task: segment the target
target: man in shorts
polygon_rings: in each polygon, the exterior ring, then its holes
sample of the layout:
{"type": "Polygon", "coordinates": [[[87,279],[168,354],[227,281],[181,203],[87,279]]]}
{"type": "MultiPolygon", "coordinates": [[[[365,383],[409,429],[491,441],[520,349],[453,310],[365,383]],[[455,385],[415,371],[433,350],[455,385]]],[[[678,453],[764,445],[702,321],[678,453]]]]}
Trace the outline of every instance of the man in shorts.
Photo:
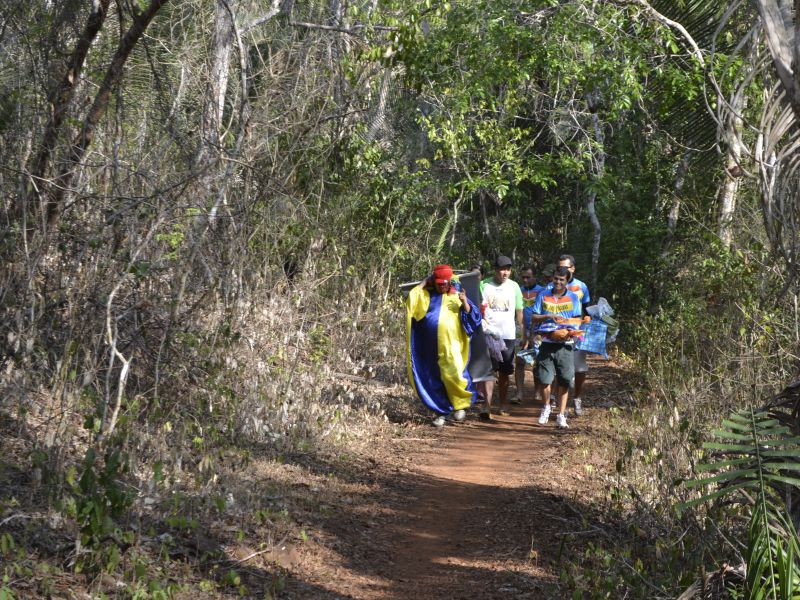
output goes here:
{"type": "MultiPolygon", "coordinates": [[[[567,283],[567,289],[576,295],[581,304],[582,314],[586,314],[585,309],[589,304],[591,300],[588,288],[585,283],[575,277],[575,260],[573,256],[568,254],[563,254],[559,256],[558,265],[566,267],[569,271],[570,277],[567,283]]],[[[582,350],[575,350],[573,355],[574,359],[575,374],[574,383],[574,407],[575,415],[579,416],[583,414],[582,403],[582,393],[588,370],[586,357],[587,353],[582,350]]]]}
{"type": "MultiPolygon", "coordinates": [[[[481,309],[483,313],[483,329],[486,334],[494,369],[498,372],[498,394],[500,415],[508,415],[507,401],[509,378],[514,372],[514,361],[517,331],[522,335],[522,345],[526,345],[526,333],[523,326],[523,304],[520,286],[510,278],[513,262],[508,256],[500,255],[494,261],[494,276],[483,280],[480,287],[482,299],[481,309]],[[490,347],[495,347],[497,351],[493,354],[490,347]]],[[[486,402],[480,413],[481,420],[491,421],[491,407],[494,382],[486,381],[486,402]]]]}
{"type": "MultiPolygon", "coordinates": [[[[524,332],[529,332],[531,327],[531,317],[533,305],[539,292],[545,289],[546,285],[541,285],[537,280],[533,267],[524,267],[520,272],[521,285],[520,286],[523,302],[523,310],[524,332]]],[[[515,357],[515,374],[516,397],[510,401],[513,404],[521,405],[523,400],[523,396],[526,362],[521,358],[515,357]]],[[[524,344],[521,349],[528,349],[524,344]]],[[[527,337],[528,341],[531,342],[531,337],[527,337]]]]}
{"type": "Polygon", "coordinates": [[[539,425],[545,425],[548,421],[551,412],[550,399],[551,384],[556,386],[559,411],[556,421],[558,428],[567,428],[566,407],[569,387],[574,375],[573,349],[574,345],[572,338],[563,338],[542,326],[550,324],[564,325],[568,319],[582,316],[580,302],[576,295],[567,289],[566,285],[570,274],[566,267],[561,266],[556,268],[552,280],[552,285],[538,295],[531,316],[533,329],[541,331],[542,341],[539,347],[535,369],[537,388],[542,404],[539,420],[539,425]]]}

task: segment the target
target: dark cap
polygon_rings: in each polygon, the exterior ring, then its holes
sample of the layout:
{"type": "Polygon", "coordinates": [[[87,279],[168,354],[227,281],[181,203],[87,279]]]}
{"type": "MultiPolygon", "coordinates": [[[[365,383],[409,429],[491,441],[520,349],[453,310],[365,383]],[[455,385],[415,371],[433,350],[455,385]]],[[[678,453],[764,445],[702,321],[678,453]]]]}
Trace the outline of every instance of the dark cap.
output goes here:
{"type": "Polygon", "coordinates": [[[504,255],[498,255],[494,262],[494,267],[497,268],[511,267],[513,265],[513,261],[508,257],[504,255]]]}

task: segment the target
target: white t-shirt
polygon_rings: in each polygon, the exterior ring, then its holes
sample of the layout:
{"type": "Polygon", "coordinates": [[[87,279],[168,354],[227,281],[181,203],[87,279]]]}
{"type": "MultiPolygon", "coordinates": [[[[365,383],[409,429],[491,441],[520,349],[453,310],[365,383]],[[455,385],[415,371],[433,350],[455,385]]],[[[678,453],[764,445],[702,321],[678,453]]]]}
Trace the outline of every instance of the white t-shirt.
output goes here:
{"type": "Polygon", "coordinates": [[[484,331],[489,334],[505,339],[516,339],[516,310],[522,310],[523,304],[521,289],[517,283],[509,279],[502,284],[497,284],[492,277],[481,281],[481,291],[483,302],[484,331]]]}

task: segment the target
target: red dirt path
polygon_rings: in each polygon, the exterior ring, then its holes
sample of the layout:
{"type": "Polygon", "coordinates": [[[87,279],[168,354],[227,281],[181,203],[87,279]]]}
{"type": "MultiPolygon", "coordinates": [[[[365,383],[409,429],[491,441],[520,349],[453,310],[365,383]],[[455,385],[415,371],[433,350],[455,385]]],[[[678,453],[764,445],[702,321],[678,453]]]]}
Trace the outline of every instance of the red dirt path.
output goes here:
{"type": "Polygon", "coordinates": [[[406,599],[565,598],[570,596],[558,577],[571,561],[580,561],[583,536],[593,531],[584,515],[592,513],[591,499],[602,483],[604,453],[598,451],[592,423],[606,411],[621,373],[611,363],[595,362],[590,373],[585,415],[569,418],[570,430],[556,430],[553,416],[547,426],[538,426],[538,401],[534,404],[530,380],[526,384],[526,401],[522,407],[512,407],[510,417],[496,417],[492,423],[482,423],[472,414],[464,424],[448,424],[442,431],[426,427],[411,438],[398,438],[394,465],[375,466],[372,497],[382,506],[374,511],[365,506],[359,515],[339,513],[327,529],[327,548],[336,552],[327,558],[328,576],[296,573],[307,582],[314,581],[314,594],[300,594],[292,597],[353,598],[368,600],[406,599]]]}

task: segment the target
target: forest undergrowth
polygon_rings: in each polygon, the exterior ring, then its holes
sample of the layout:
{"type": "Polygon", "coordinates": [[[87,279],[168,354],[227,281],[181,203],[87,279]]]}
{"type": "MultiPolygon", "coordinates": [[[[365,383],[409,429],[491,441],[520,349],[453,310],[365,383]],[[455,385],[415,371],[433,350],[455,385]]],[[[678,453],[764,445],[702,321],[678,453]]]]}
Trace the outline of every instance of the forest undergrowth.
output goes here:
{"type": "MultiPolygon", "coordinates": [[[[336,530],[322,525],[377,491],[376,464],[399,468],[407,461],[390,439],[427,436],[405,380],[402,306],[396,287],[444,260],[460,268],[504,254],[537,270],[567,251],[576,258],[579,276],[614,305],[623,327],[616,356],[627,381],[612,391],[597,435],[609,469],[592,498],[591,527],[575,541],[585,553],[558,573],[577,598],[673,597],[703,574],[746,563],[753,506],[767,507],[763,489],[723,498],[724,472],[706,486],[692,483],[715,457],[714,444],[733,411],[757,409],[798,376],[800,343],[796,145],[800,90],[785,51],[797,26],[772,0],[737,2],[454,1],[308,2],[217,0],[63,3],[35,0],[0,7],[0,524],[0,598],[57,597],[76,587],[92,595],[143,598],[226,596],[280,597],[287,589],[318,594],[290,575],[303,558],[333,547],[336,530]]],[[[783,479],[777,494],[790,502],[800,480],[781,471],[791,460],[765,474],[783,479]]],[[[763,444],[753,441],[760,477],[763,444]]],[[[795,410],[783,434],[800,428],[795,410]]],[[[798,544],[790,572],[800,576],[798,544]]]]}
{"type": "MultiPolygon", "coordinates": [[[[225,313],[202,315],[176,337],[183,362],[172,364],[158,402],[124,398],[115,432],[99,442],[98,403],[90,392],[53,396],[52,391],[36,387],[31,371],[15,373],[26,359],[6,366],[8,398],[15,398],[14,409],[3,412],[2,514],[5,593],[26,597],[54,595],[76,586],[98,595],[141,598],[180,597],[197,593],[281,597],[282,590],[303,588],[291,575],[304,555],[319,551],[319,511],[327,518],[370,491],[369,474],[376,461],[403,462],[390,440],[429,429],[404,380],[403,319],[399,298],[374,298],[356,280],[341,278],[339,293],[321,292],[317,282],[283,283],[260,301],[225,313]],[[247,553],[262,557],[262,568],[253,572],[247,553]]],[[[796,333],[779,314],[750,316],[739,301],[738,311],[709,312],[708,292],[682,303],[680,309],[627,324],[617,358],[622,375],[601,391],[608,410],[591,428],[592,445],[602,451],[607,472],[597,475],[604,484],[584,491],[593,508],[584,523],[597,534],[564,541],[581,546],[583,560],[559,566],[562,581],[581,598],[670,597],[693,582],[701,570],[739,562],[742,547],[735,542],[745,522],[736,506],[681,514],[676,506],[694,493],[681,485],[702,458],[701,444],[726,411],[744,402],[758,403],[776,390],[794,364],[790,353],[775,371],[774,345],[792,345],[796,333]],[[719,510],[733,512],[734,518],[720,521],[719,510]],[[739,335],[740,346],[728,343],[739,335]]]]}
{"type": "MultiPolygon", "coordinates": [[[[151,361],[158,348],[142,346],[141,361],[132,361],[128,391],[122,399],[115,427],[110,434],[99,391],[65,371],[63,392],[42,387],[32,366],[45,358],[42,347],[18,345],[18,354],[4,365],[3,458],[0,473],[3,572],[5,597],[49,597],[73,588],[119,597],[173,597],[176,593],[238,591],[247,596],[252,585],[222,549],[226,541],[261,540],[254,553],[277,553],[281,540],[294,543],[308,538],[295,514],[304,510],[304,500],[287,488],[325,487],[326,477],[346,488],[338,478],[366,458],[368,445],[396,427],[392,422],[414,422],[416,411],[405,388],[397,386],[402,370],[402,322],[397,319],[397,305],[389,306],[359,294],[359,283],[341,277],[341,295],[326,289],[335,302],[321,299],[321,282],[283,283],[252,304],[241,302],[229,310],[208,314],[196,309],[193,323],[176,333],[170,361],[163,365],[158,398],[137,396],[137,385],[153,385],[151,361]],[[241,480],[255,465],[272,470],[262,481],[241,480]],[[192,567],[177,567],[180,556],[192,567]]],[[[283,585],[279,561],[255,579],[258,589],[277,594],[283,585]]],[[[345,499],[348,495],[340,489],[325,493],[345,499]]],[[[85,369],[88,365],[75,362],[70,369],[85,369]]]]}

